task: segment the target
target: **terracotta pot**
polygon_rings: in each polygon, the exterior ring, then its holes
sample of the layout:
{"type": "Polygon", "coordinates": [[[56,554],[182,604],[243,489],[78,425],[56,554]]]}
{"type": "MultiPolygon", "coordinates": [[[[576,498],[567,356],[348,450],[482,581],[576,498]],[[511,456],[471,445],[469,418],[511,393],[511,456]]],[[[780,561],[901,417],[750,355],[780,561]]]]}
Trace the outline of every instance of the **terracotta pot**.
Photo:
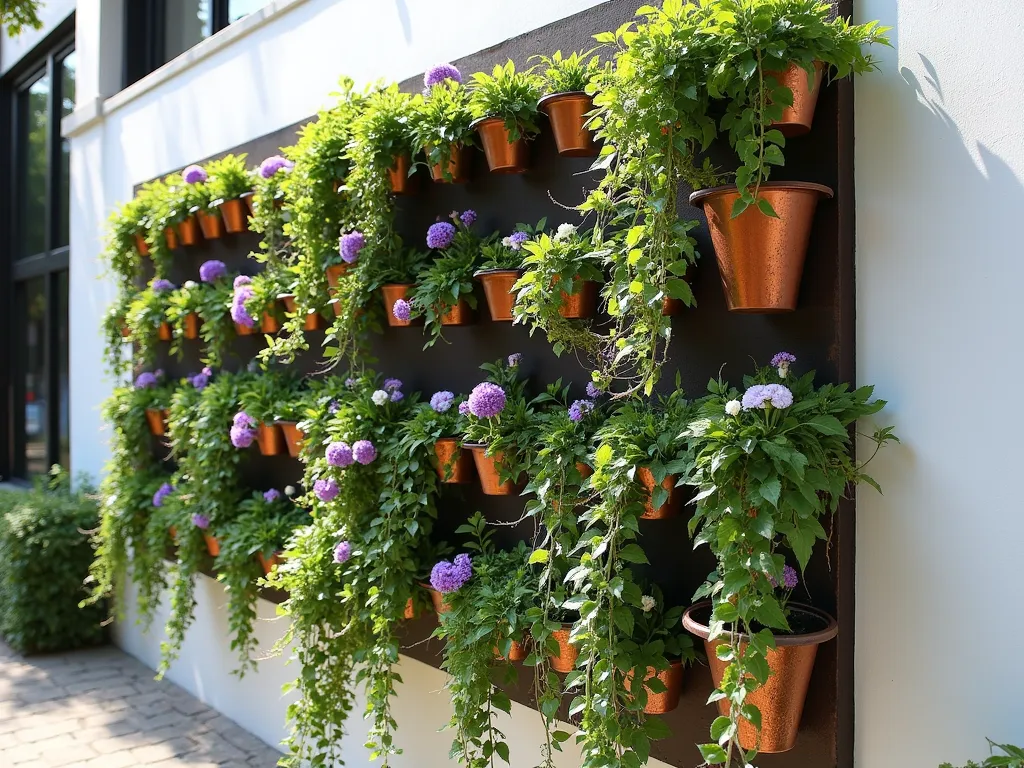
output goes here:
{"type": "Polygon", "coordinates": [[[281,454],[285,449],[284,443],[285,443],[281,429],[275,424],[268,424],[260,422],[257,428],[257,441],[261,455],[266,456],[273,456],[281,454]]]}
{"type": "Polygon", "coordinates": [[[656,485],[653,474],[647,467],[638,467],[636,471],[635,476],[647,492],[645,500],[645,511],[641,518],[647,520],[672,518],[679,514],[682,499],[681,494],[675,486],[678,476],[674,474],[667,475],[659,485],[668,492],[668,498],[657,510],[653,506],[653,492],[656,485]]]}
{"type": "MultiPolygon", "coordinates": [[[[303,328],[304,331],[315,331],[324,328],[326,324],[323,317],[317,311],[307,313],[304,321],[303,328]]],[[[289,294],[285,294],[277,297],[283,301],[287,313],[292,314],[297,314],[299,310],[294,295],[289,294]]]]}
{"type": "Polygon", "coordinates": [[[254,192],[248,192],[241,195],[241,198],[244,202],[248,211],[250,216],[254,216],[254,192]]]}
{"type": "Polygon", "coordinates": [[[815,60],[814,64],[815,72],[812,82],[809,79],[807,71],[797,63],[791,63],[783,73],[766,71],[765,74],[773,77],[782,85],[790,89],[793,95],[793,106],[784,108],[781,120],[773,123],[771,127],[778,129],[788,138],[807,134],[811,129],[816,105],[823,77],[823,63],[815,60]]]}
{"type": "Polygon", "coordinates": [[[472,148],[461,144],[452,144],[448,169],[451,180],[445,178],[444,171],[440,162],[431,166],[432,181],[439,183],[449,183],[460,184],[468,182],[472,164],[472,148]]]}
{"type": "Polygon", "coordinates": [[[675,316],[681,314],[686,304],[681,300],[665,296],[662,301],[662,316],[675,316]]]}
{"type": "Polygon", "coordinates": [[[286,448],[289,455],[295,459],[299,456],[305,437],[304,432],[298,428],[297,423],[293,421],[276,421],[275,424],[282,432],[286,448]]]}
{"type": "Polygon", "coordinates": [[[171,341],[173,337],[172,329],[168,322],[164,321],[159,324],[158,331],[158,339],[161,341],[171,341]]]}
{"type": "Polygon", "coordinates": [[[181,242],[184,246],[191,246],[195,245],[199,242],[200,236],[199,226],[195,215],[189,215],[186,219],[177,225],[178,234],[181,242]]]}
{"type": "Polygon", "coordinates": [[[122,323],[121,330],[121,334],[122,338],[130,338],[132,334],[131,328],[126,323],[122,323]]]}
{"type": "Polygon", "coordinates": [[[479,444],[464,444],[464,447],[471,450],[476,468],[480,479],[482,491],[486,495],[516,495],[519,491],[518,484],[510,480],[501,483],[499,469],[504,457],[503,452],[497,452],[491,456],[486,455],[487,446],[479,444]]]}
{"type": "Polygon", "coordinates": [[[265,574],[268,575],[275,566],[281,562],[280,556],[280,552],[274,552],[269,559],[265,557],[262,552],[257,552],[257,558],[265,574]]]}
{"type": "Polygon", "coordinates": [[[212,240],[221,238],[224,232],[224,224],[219,210],[208,210],[201,207],[196,214],[204,238],[208,240],[212,240]]]}
{"type": "Polygon", "coordinates": [[[177,530],[176,526],[172,525],[173,526],[169,526],[169,532],[172,539],[175,540],[177,539],[177,530]]]}
{"type": "Polygon", "coordinates": [[[513,317],[512,311],[515,301],[515,295],[511,290],[521,274],[518,270],[482,270],[474,274],[482,283],[490,314],[493,321],[511,321],[513,317]]]}
{"type": "Polygon", "coordinates": [[[161,437],[166,434],[169,415],[169,409],[146,408],[145,413],[150,431],[154,436],[161,437]]]}
{"type": "Polygon", "coordinates": [[[421,585],[428,591],[435,611],[439,616],[450,611],[451,607],[444,600],[444,595],[440,592],[427,585],[421,585]]]}
{"type": "Polygon", "coordinates": [[[166,244],[169,249],[174,250],[179,247],[179,242],[176,230],[172,226],[164,229],[166,244]]]}
{"type": "Polygon", "coordinates": [[[264,334],[270,334],[277,333],[280,329],[280,323],[276,316],[271,311],[264,311],[261,316],[260,327],[260,331],[264,334]]]}
{"type": "MultiPolygon", "coordinates": [[[[818,646],[835,638],[838,633],[838,625],[830,615],[809,606],[790,603],[790,609],[819,620],[823,628],[819,631],[798,635],[775,635],[776,649],[767,651],[767,661],[772,673],[766,684],[747,696],[747,702],[760,708],[762,721],[759,750],[763,753],[778,753],[790,750],[795,746],[804,704],[809,686],[818,646]]],[[[707,623],[710,617],[711,605],[708,601],[693,606],[684,613],[683,625],[688,631],[705,641],[705,648],[715,687],[719,687],[728,663],[718,659],[715,649],[718,645],[729,643],[727,639],[721,637],[710,643],[708,639],[710,633],[707,623]]],[[[740,742],[744,749],[753,749],[758,741],[756,729],[742,718],[739,725],[740,742]]],[[[719,714],[725,716],[729,714],[729,701],[722,700],[717,702],[719,714]]],[[[741,650],[746,646],[741,641],[741,650]]]]}
{"type": "Polygon", "coordinates": [[[339,263],[326,267],[325,272],[329,287],[333,289],[337,287],[340,277],[346,273],[353,266],[347,263],[339,263]]]}
{"type": "Polygon", "coordinates": [[[424,321],[423,317],[406,320],[401,320],[395,317],[393,310],[394,304],[401,299],[406,299],[409,290],[414,286],[410,284],[388,284],[381,287],[388,325],[394,327],[405,327],[422,325],[424,321]]]}
{"type": "Polygon", "coordinates": [[[475,313],[466,300],[460,299],[456,305],[452,307],[439,319],[442,326],[463,326],[473,324],[475,320],[475,313]]]}
{"type": "Polygon", "coordinates": [[[582,462],[576,462],[575,466],[577,470],[581,476],[584,480],[588,478],[594,474],[593,468],[587,464],[582,462]]]}
{"type": "Polygon", "coordinates": [[[568,624],[563,624],[562,628],[553,632],[552,634],[559,644],[559,654],[549,656],[549,661],[552,669],[557,672],[566,673],[572,672],[575,667],[579,654],[578,649],[573,645],[569,641],[572,626],[568,624]]]}
{"type": "Polygon", "coordinates": [[[517,641],[512,641],[511,647],[508,656],[503,656],[499,648],[495,645],[494,652],[495,658],[511,662],[520,662],[526,659],[529,654],[527,642],[525,640],[521,642],[517,641]]]}
{"type": "Polygon", "coordinates": [[[184,321],[183,335],[185,339],[193,340],[199,338],[199,315],[195,312],[191,312],[185,316],[184,321]]]}
{"type": "Polygon", "coordinates": [[[141,256],[148,256],[150,253],[150,248],[144,237],[144,235],[140,233],[136,233],[135,236],[136,248],[141,256]]]}
{"type": "MultiPolygon", "coordinates": [[[[643,711],[647,714],[657,715],[669,712],[677,708],[679,704],[684,673],[682,661],[677,659],[670,662],[668,669],[657,672],[654,667],[647,667],[644,683],[655,677],[668,688],[663,693],[654,693],[649,690],[647,692],[647,702],[643,711]]],[[[632,690],[633,675],[632,671],[626,676],[625,685],[627,692],[632,690]]]]}
{"type": "Polygon", "coordinates": [[[203,535],[206,542],[209,554],[213,557],[218,557],[220,550],[220,544],[216,537],[211,534],[205,533],[203,535]]]}
{"type": "Polygon", "coordinates": [[[411,161],[408,155],[403,154],[395,157],[393,164],[388,170],[388,175],[392,193],[398,195],[405,195],[412,194],[414,181],[409,175],[411,161]]]}
{"type": "Polygon", "coordinates": [[[732,207],[740,195],[735,185],[693,192],[689,203],[704,205],[729,309],[736,312],[770,313],[796,310],[802,272],[817,203],[821,196],[832,198],[834,191],[823,185],[801,182],[780,182],[761,185],[760,195],[772,205],[779,218],[766,216],[753,204],[735,219],[731,217],[732,207]]]}
{"type": "Polygon", "coordinates": [[[592,318],[596,312],[598,287],[595,281],[583,281],[573,293],[561,292],[562,303],[558,311],[562,317],[568,319],[592,318]]]}
{"type": "Polygon", "coordinates": [[[259,334],[260,332],[259,328],[255,325],[251,326],[244,325],[236,322],[234,324],[236,335],[240,337],[245,336],[251,336],[259,334]]]}
{"type": "Polygon", "coordinates": [[[503,119],[499,118],[483,118],[474,121],[471,125],[479,134],[489,168],[492,173],[516,174],[527,171],[529,154],[527,141],[522,136],[515,141],[511,141],[503,119]]]}
{"type": "Polygon", "coordinates": [[[472,455],[459,445],[459,441],[455,438],[440,438],[435,442],[434,449],[438,461],[437,472],[442,482],[452,484],[466,484],[472,482],[473,466],[473,460],[472,455]]]}
{"type": "Polygon", "coordinates": [[[247,219],[245,203],[239,198],[227,200],[219,204],[219,208],[224,221],[225,228],[228,233],[235,234],[243,232],[247,230],[247,219]]]}
{"type": "Polygon", "coordinates": [[[545,95],[538,103],[538,108],[549,117],[559,155],[575,157],[594,156],[599,155],[599,149],[594,141],[592,132],[585,127],[587,115],[594,107],[592,98],[583,92],[569,92],[545,95]]]}
{"type": "Polygon", "coordinates": [[[407,601],[403,615],[403,619],[410,620],[416,617],[415,605],[412,596],[407,601]]]}

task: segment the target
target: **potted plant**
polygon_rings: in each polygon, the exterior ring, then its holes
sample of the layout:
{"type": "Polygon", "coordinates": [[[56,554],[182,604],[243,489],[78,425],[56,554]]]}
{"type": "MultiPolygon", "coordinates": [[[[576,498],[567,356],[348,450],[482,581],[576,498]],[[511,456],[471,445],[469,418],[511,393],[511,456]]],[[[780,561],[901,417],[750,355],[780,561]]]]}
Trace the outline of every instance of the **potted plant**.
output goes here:
{"type": "Polygon", "coordinates": [[[154,278],[145,289],[136,294],[130,305],[125,319],[127,324],[132,330],[132,339],[136,343],[138,359],[144,363],[152,362],[155,354],[155,341],[171,341],[174,336],[168,318],[168,313],[175,287],[171,282],[163,278],[154,278]]]}
{"type": "Polygon", "coordinates": [[[138,374],[134,381],[134,388],[137,405],[144,410],[149,429],[154,436],[161,437],[166,436],[170,403],[173,386],[164,381],[164,372],[161,368],[153,372],[145,371],[138,374]]]}
{"type": "Polygon", "coordinates": [[[196,181],[194,174],[188,177],[194,181],[186,181],[183,176],[192,169],[185,169],[181,175],[171,175],[166,181],[168,187],[169,203],[175,212],[177,238],[182,246],[193,246],[199,243],[201,238],[200,227],[195,213],[198,208],[207,204],[209,200],[208,194],[202,181],[196,181]]]}
{"type": "Polygon", "coordinates": [[[208,260],[199,267],[200,282],[189,289],[193,296],[189,299],[197,302],[197,312],[200,322],[200,335],[205,344],[205,352],[204,361],[213,366],[219,366],[222,352],[226,347],[232,332],[232,319],[228,313],[233,303],[234,289],[225,264],[218,260],[208,260]]]}
{"type": "Polygon", "coordinates": [[[476,134],[472,127],[473,115],[469,105],[469,92],[463,84],[461,75],[455,67],[447,63],[431,68],[425,75],[425,90],[423,99],[413,117],[413,133],[416,145],[423,148],[434,182],[462,184],[468,181],[472,163],[472,149],[476,144],[476,134]]]}
{"type": "Polygon", "coordinates": [[[513,289],[521,274],[524,257],[523,247],[526,242],[543,230],[546,223],[546,218],[540,220],[535,227],[522,223],[516,224],[515,231],[499,241],[495,238],[485,241],[481,246],[482,259],[480,268],[473,274],[482,284],[492,321],[512,321],[515,298],[513,289]]]}
{"type": "Polygon", "coordinates": [[[380,289],[388,325],[394,327],[406,327],[423,323],[413,310],[414,298],[418,288],[413,281],[420,270],[428,260],[428,254],[413,248],[404,248],[399,241],[395,249],[373,261],[366,269],[368,291],[380,289]]]}
{"type": "Polygon", "coordinates": [[[632,659],[633,666],[625,680],[626,689],[646,714],[661,715],[676,709],[679,703],[685,666],[698,660],[693,641],[682,628],[683,607],[667,608],[661,591],[655,584],[646,589],[639,607],[631,606],[634,619],[632,637],[637,646],[637,656],[632,659]],[[643,678],[642,694],[636,689],[635,680],[643,678]]]}
{"type": "Polygon", "coordinates": [[[292,396],[289,400],[279,399],[278,403],[275,424],[281,429],[288,453],[293,458],[300,458],[304,446],[306,442],[306,434],[301,424],[307,420],[315,417],[316,410],[315,406],[320,387],[316,380],[306,379],[309,389],[297,389],[292,392],[292,396]]]}
{"type": "MultiPolygon", "coordinates": [[[[990,739],[988,740],[992,754],[980,764],[971,761],[963,768],[1024,768],[1024,749],[1008,744],[997,744],[990,739]],[[1003,754],[996,754],[997,749],[1003,754]]],[[[956,768],[951,763],[944,763],[938,768],[956,768]]]]}
{"type": "Polygon", "coordinates": [[[428,402],[421,402],[416,405],[413,416],[403,426],[410,445],[432,445],[439,479],[444,483],[465,484],[472,482],[473,460],[469,451],[464,448],[462,439],[466,417],[460,410],[465,398],[448,391],[440,391],[433,394],[428,402]]]}
{"type": "Polygon", "coordinates": [[[528,166],[528,140],[539,133],[537,102],[541,94],[541,80],[531,69],[521,72],[516,71],[514,62],[510,60],[504,65],[496,65],[490,75],[482,72],[474,73],[470,99],[470,108],[475,119],[471,125],[479,134],[491,173],[524,173],[528,166]]]}
{"type": "Polygon", "coordinates": [[[243,379],[240,387],[239,398],[242,412],[236,416],[234,427],[241,425],[251,431],[255,431],[255,439],[258,443],[261,454],[265,456],[281,455],[286,450],[282,433],[280,427],[276,424],[278,417],[299,394],[300,381],[288,370],[272,370],[261,374],[252,374],[243,379]]]}
{"type": "Polygon", "coordinates": [[[559,154],[576,157],[595,156],[599,152],[592,133],[586,126],[588,113],[594,109],[593,99],[587,92],[593,78],[601,69],[599,56],[591,56],[593,50],[583,53],[575,52],[564,59],[560,50],[551,56],[535,56],[545,68],[543,76],[543,95],[538,104],[539,110],[547,115],[551,124],[559,154]]]}
{"type": "MultiPolygon", "coordinates": [[[[198,283],[189,279],[179,289],[171,293],[166,314],[176,340],[184,339],[195,340],[199,338],[200,327],[199,310],[201,302],[202,291],[198,283]]],[[[177,351],[173,346],[172,351],[177,351]]]]}
{"type": "MultiPolygon", "coordinates": [[[[815,645],[835,635],[834,621],[810,608],[798,607],[787,602],[798,572],[786,568],[781,550],[791,551],[801,572],[805,569],[816,541],[827,537],[820,518],[835,514],[846,489],[862,480],[878,487],[854,459],[849,427],[861,418],[879,412],[886,403],[872,399],[872,386],[851,390],[846,384],[814,386],[814,372],[795,378],[791,369],[797,358],[782,351],[765,367],[744,379],[745,392],[713,380],[700,418],[685,431],[697,458],[689,481],[700,488],[690,529],[697,542],[710,547],[718,566],[695,598],[711,598],[710,612],[690,611],[691,632],[708,626],[707,642],[718,651],[708,656],[723,661],[717,695],[721,714],[712,727],[713,743],[700,746],[707,763],[728,763],[753,749],[782,750],[792,747],[803,701],[800,680],[788,674],[773,675],[771,664],[779,662],[776,646],[804,648],[784,655],[803,658],[802,664],[812,664],[815,645]],[[756,690],[769,683],[780,691],[778,703],[790,711],[758,706],[756,690]]],[[[894,438],[888,426],[869,436],[878,448],[894,438]]]]}
{"type": "Polygon", "coordinates": [[[365,236],[358,230],[344,232],[340,237],[338,251],[330,256],[325,266],[325,272],[329,287],[333,289],[337,289],[340,278],[344,275],[358,263],[360,255],[366,244],[365,236]]]}
{"type": "Polygon", "coordinates": [[[247,209],[241,195],[252,191],[253,180],[245,164],[246,154],[236,155],[230,154],[218,160],[210,161],[205,168],[208,174],[206,182],[207,190],[210,197],[210,208],[216,207],[222,215],[226,232],[234,234],[247,231],[247,209]]]}
{"type": "Polygon", "coordinates": [[[278,297],[285,289],[284,277],[278,269],[269,268],[250,279],[247,285],[246,297],[239,299],[240,290],[237,284],[235,290],[235,300],[245,309],[245,313],[251,318],[259,318],[259,329],[264,334],[273,334],[280,330],[283,317],[282,309],[278,302],[278,297]]]}
{"type": "Polygon", "coordinates": [[[415,142],[412,127],[413,116],[418,110],[421,97],[401,92],[396,83],[373,91],[366,99],[363,110],[354,127],[356,142],[362,152],[371,156],[373,162],[386,168],[392,193],[397,195],[412,194],[413,188],[411,176],[415,169],[411,156],[420,147],[415,142]]]}
{"type": "Polygon", "coordinates": [[[239,504],[239,515],[224,526],[221,553],[222,559],[229,560],[257,559],[265,574],[269,573],[280,560],[280,555],[295,529],[310,521],[309,514],[295,503],[285,492],[272,488],[264,492],[257,491],[239,504]]]}

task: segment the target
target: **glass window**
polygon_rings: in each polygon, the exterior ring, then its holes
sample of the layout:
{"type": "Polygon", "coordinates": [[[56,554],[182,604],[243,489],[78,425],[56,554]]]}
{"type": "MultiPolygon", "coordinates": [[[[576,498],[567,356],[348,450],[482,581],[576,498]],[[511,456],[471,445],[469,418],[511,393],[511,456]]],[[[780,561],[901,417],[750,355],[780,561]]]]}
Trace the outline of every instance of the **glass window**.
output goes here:
{"type": "Polygon", "coordinates": [[[18,291],[19,366],[22,379],[24,416],[23,425],[23,464],[26,476],[44,474],[48,468],[47,438],[46,365],[46,313],[45,278],[39,277],[19,284],[18,291]]]}
{"type": "Polygon", "coordinates": [[[167,0],[164,13],[164,62],[169,61],[186,51],[213,33],[213,15],[212,0],[167,0]]]}
{"type": "Polygon", "coordinates": [[[58,304],[56,314],[57,327],[56,331],[59,402],[59,442],[58,461],[66,469],[70,467],[70,446],[69,407],[70,401],[69,378],[69,272],[65,270],[57,275],[57,298],[58,304]]]}
{"type": "Polygon", "coordinates": [[[268,0],[228,0],[228,19],[229,23],[233,23],[246,16],[258,10],[268,3],[268,0]]]}
{"type": "MultiPolygon", "coordinates": [[[[55,246],[65,246],[69,244],[70,165],[70,145],[68,140],[61,138],[60,176],[60,191],[57,239],[55,246]]],[[[65,117],[73,112],[75,101],[76,65],[76,56],[73,51],[60,62],[61,80],[61,116],[65,117]]]]}
{"type": "Polygon", "coordinates": [[[49,76],[43,75],[21,92],[18,105],[21,147],[25,150],[17,152],[22,164],[19,189],[20,210],[17,254],[22,258],[40,253],[46,249],[46,206],[48,166],[47,157],[47,146],[50,136],[49,132],[50,84],[49,76]]]}

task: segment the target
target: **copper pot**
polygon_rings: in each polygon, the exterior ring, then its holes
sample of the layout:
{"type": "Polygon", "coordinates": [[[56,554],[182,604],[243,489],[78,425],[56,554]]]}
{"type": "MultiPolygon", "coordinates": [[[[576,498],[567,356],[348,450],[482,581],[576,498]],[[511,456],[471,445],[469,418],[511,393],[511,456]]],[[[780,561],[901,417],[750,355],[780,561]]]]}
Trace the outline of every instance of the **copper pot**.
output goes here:
{"type": "Polygon", "coordinates": [[[199,226],[195,215],[190,215],[177,225],[178,234],[182,244],[186,246],[192,246],[198,243],[200,236],[199,226]]]}
{"type": "Polygon", "coordinates": [[[598,287],[595,281],[582,281],[574,292],[570,294],[563,291],[561,293],[562,301],[559,312],[562,317],[568,319],[592,318],[596,312],[598,287]]]}
{"type": "Polygon", "coordinates": [[[164,229],[165,238],[167,247],[171,250],[176,250],[179,246],[179,242],[176,230],[172,226],[164,229]]]}
{"type": "Polygon", "coordinates": [[[408,320],[401,320],[395,317],[393,310],[394,304],[401,299],[406,299],[409,290],[414,286],[410,284],[388,284],[381,287],[388,325],[395,327],[406,327],[420,325],[424,322],[423,318],[415,318],[408,320]]]}
{"type": "Polygon", "coordinates": [[[442,326],[463,326],[473,324],[474,320],[474,311],[465,299],[460,298],[457,304],[453,306],[444,314],[440,318],[440,322],[442,326]]]}
{"type": "Polygon", "coordinates": [[[416,613],[415,606],[412,596],[407,600],[403,615],[403,619],[409,620],[416,618],[416,613]]]}
{"type": "Polygon", "coordinates": [[[343,263],[333,264],[325,268],[325,272],[329,287],[333,289],[337,287],[340,277],[346,273],[353,265],[342,262],[343,263]]]}
{"type": "Polygon", "coordinates": [[[553,631],[552,635],[558,643],[559,647],[559,654],[549,656],[549,661],[552,669],[557,672],[566,673],[572,672],[576,665],[579,653],[578,649],[570,643],[569,639],[572,627],[568,624],[564,624],[561,629],[553,631]]]}
{"type": "Polygon", "coordinates": [[[790,89],[793,95],[793,105],[784,108],[781,120],[773,123],[771,127],[780,130],[786,138],[804,135],[810,131],[823,77],[823,63],[815,60],[813,80],[809,78],[807,71],[797,63],[791,63],[782,73],[767,71],[763,74],[773,77],[782,85],[790,89]]]}
{"type": "Polygon", "coordinates": [[[659,485],[668,492],[668,499],[656,509],[653,506],[653,495],[656,485],[653,474],[647,467],[638,467],[635,476],[647,492],[645,500],[645,511],[640,519],[666,519],[678,516],[681,503],[681,495],[676,488],[677,475],[669,473],[659,485]]]}
{"type": "Polygon", "coordinates": [[[209,554],[213,557],[217,557],[220,552],[220,545],[218,539],[211,534],[205,533],[203,535],[206,542],[209,554]]]}
{"type": "Polygon", "coordinates": [[[169,532],[172,539],[172,540],[176,540],[177,538],[177,530],[176,526],[172,525],[170,526],[169,527],[169,532]]]}
{"type": "Polygon", "coordinates": [[[681,314],[686,304],[682,300],[673,298],[668,296],[665,296],[662,301],[662,316],[675,316],[681,314]]]}
{"type": "MultiPolygon", "coordinates": [[[[757,747],[761,753],[776,753],[789,751],[795,746],[804,705],[819,645],[831,641],[838,633],[838,623],[828,614],[806,605],[790,603],[788,608],[819,619],[824,628],[816,632],[799,635],[775,634],[776,649],[767,651],[767,662],[772,674],[764,685],[748,695],[746,701],[760,709],[762,724],[759,746],[757,729],[741,717],[739,724],[740,744],[747,750],[757,747]]],[[[708,640],[710,633],[707,623],[711,612],[711,604],[705,601],[689,608],[683,616],[683,627],[703,640],[715,687],[719,688],[728,662],[718,659],[715,648],[729,642],[727,637],[721,637],[712,642],[708,640]]],[[[728,716],[730,708],[728,700],[717,701],[719,715],[728,716]]],[[[747,644],[741,639],[741,651],[747,644]]]]}
{"type": "Polygon", "coordinates": [[[498,646],[495,646],[494,651],[495,658],[511,662],[520,662],[526,659],[528,655],[528,646],[526,640],[521,642],[512,640],[510,650],[508,656],[503,656],[498,646]]]}
{"type": "Polygon", "coordinates": [[[254,192],[245,192],[241,197],[245,204],[249,212],[250,217],[254,215],[254,192]]]}
{"type": "MultiPolygon", "coordinates": [[[[324,319],[317,311],[307,313],[304,321],[303,328],[304,331],[314,331],[322,329],[325,325],[324,319]]],[[[279,296],[285,305],[286,312],[290,314],[297,314],[299,310],[294,295],[288,294],[279,296]]]]}
{"type": "Polygon", "coordinates": [[[444,595],[440,592],[427,585],[422,585],[429,593],[435,611],[439,616],[448,612],[451,610],[450,605],[445,602],[444,595]]]}
{"type": "Polygon", "coordinates": [[[260,331],[256,325],[250,326],[235,322],[234,324],[236,335],[240,337],[257,335],[260,331]]]}
{"type": "Polygon", "coordinates": [[[587,464],[583,462],[576,462],[575,466],[577,470],[581,477],[585,480],[594,474],[593,468],[587,464]]]}
{"type": "Polygon", "coordinates": [[[132,334],[131,328],[127,324],[126,322],[123,322],[121,326],[121,334],[122,338],[130,338],[132,334]]]}
{"type": "Polygon", "coordinates": [[[450,151],[450,157],[447,170],[451,180],[446,178],[441,163],[434,164],[431,168],[433,182],[461,184],[468,182],[472,163],[472,152],[471,148],[462,144],[452,144],[450,151]]]}
{"type": "Polygon", "coordinates": [[[260,325],[260,329],[263,334],[270,334],[277,333],[280,329],[281,326],[279,321],[272,311],[264,311],[261,316],[260,325]]]}
{"type": "Polygon", "coordinates": [[[199,338],[199,315],[195,312],[189,312],[184,318],[183,334],[185,339],[193,340],[199,338]]]}
{"type": "Polygon", "coordinates": [[[438,461],[437,468],[438,475],[442,482],[452,484],[466,484],[472,482],[473,464],[472,455],[459,445],[459,441],[455,438],[440,438],[435,442],[434,449],[438,461]]]}
{"type": "Polygon", "coordinates": [[[168,322],[162,321],[158,327],[158,339],[161,341],[171,341],[173,337],[171,326],[168,322]]]}
{"type": "Polygon", "coordinates": [[[222,237],[224,230],[223,220],[219,210],[210,210],[203,208],[199,208],[196,214],[204,238],[208,240],[218,239],[222,237]]]}
{"type": "MultiPolygon", "coordinates": [[[[658,671],[653,667],[647,667],[644,679],[645,683],[655,677],[668,689],[660,694],[647,691],[647,702],[643,711],[647,714],[658,715],[667,713],[677,708],[679,704],[684,673],[684,669],[681,659],[672,660],[668,669],[658,671]]],[[[625,679],[625,689],[631,692],[634,675],[631,670],[625,679]]]]}
{"type": "Polygon", "coordinates": [[[497,321],[512,321],[515,298],[513,287],[518,280],[520,275],[519,270],[485,270],[474,273],[482,284],[492,320],[497,321]]]}
{"type": "Polygon", "coordinates": [[[141,256],[148,256],[150,253],[150,248],[142,233],[136,233],[134,237],[135,237],[136,248],[141,256]]]}
{"type": "Polygon", "coordinates": [[[169,413],[169,409],[146,408],[145,413],[150,431],[154,436],[161,437],[166,435],[169,413]]]}
{"type": "Polygon", "coordinates": [[[243,232],[247,230],[247,219],[245,203],[239,198],[229,200],[225,200],[219,204],[219,209],[223,217],[225,228],[228,233],[235,234],[243,232]]]}
{"type": "Polygon", "coordinates": [[[284,442],[282,431],[274,424],[268,424],[261,422],[257,428],[257,441],[261,455],[266,456],[273,456],[281,454],[284,450],[284,442]]]}
{"type": "Polygon", "coordinates": [[[487,452],[487,446],[479,444],[467,444],[463,447],[471,449],[477,472],[480,478],[482,491],[486,495],[504,496],[517,494],[519,490],[517,483],[510,480],[500,481],[499,466],[504,462],[504,452],[498,451],[488,457],[487,452]]]}
{"type": "Polygon", "coordinates": [[[257,558],[266,576],[269,575],[273,568],[281,562],[280,553],[275,551],[269,558],[265,557],[262,552],[257,552],[257,558]]]}
{"type": "Polygon", "coordinates": [[[413,179],[409,176],[411,162],[409,155],[403,154],[394,157],[393,164],[387,171],[390,183],[392,193],[398,195],[405,195],[412,194],[413,190],[413,179]]]}
{"type": "Polygon", "coordinates": [[[474,121],[471,125],[479,134],[490,171],[494,173],[517,174],[527,171],[529,154],[527,140],[523,136],[511,142],[503,118],[482,118],[474,121]]]}
{"type": "Polygon", "coordinates": [[[594,141],[592,132],[585,127],[587,115],[594,107],[592,98],[583,92],[568,92],[545,95],[538,103],[538,109],[548,115],[554,136],[559,155],[575,157],[595,156],[599,154],[599,149],[594,141]]]}
{"type": "Polygon", "coordinates": [[[779,182],[760,185],[760,195],[772,205],[779,218],[764,215],[754,204],[733,219],[730,212],[740,193],[734,185],[698,191],[691,194],[690,203],[704,205],[729,310],[739,312],[770,313],[796,310],[802,272],[817,203],[820,197],[833,197],[833,189],[819,184],[800,182],[779,182]]]}
{"type": "Polygon", "coordinates": [[[288,453],[291,457],[296,458],[299,456],[305,437],[304,432],[298,428],[297,423],[293,421],[276,421],[275,424],[281,430],[288,453]]]}

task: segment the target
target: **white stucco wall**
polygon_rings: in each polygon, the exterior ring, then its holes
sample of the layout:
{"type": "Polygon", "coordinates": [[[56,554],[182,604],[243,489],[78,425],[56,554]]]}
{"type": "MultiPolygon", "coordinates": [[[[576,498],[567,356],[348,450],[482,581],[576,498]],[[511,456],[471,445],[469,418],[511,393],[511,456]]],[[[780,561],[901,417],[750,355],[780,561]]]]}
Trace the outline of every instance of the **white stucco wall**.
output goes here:
{"type": "Polygon", "coordinates": [[[889,450],[874,469],[886,495],[862,489],[858,498],[856,668],[856,763],[859,768],[926,768],[988,755],[984,737],[1024,745],[1024,668],[1016,658],[1017,641],[1024,636],[1024,581],[1020,569],[1024,523],[1019,485],[1024,414],[1014,394],[1024,376],[1020,337],[1023,308],[1019,288],[1024,278],[1020,225],[1024,209],[1024,131],[1019,117],[1024,81],[1024,4],[1015,1],[855,0],[857,20],[879,19],[893,27],[894,50],[883,52],[883,71],[858,80],[856,96],[857,290],[857,365],[859,382],[876,384],[906,445],[889,450]]]}

